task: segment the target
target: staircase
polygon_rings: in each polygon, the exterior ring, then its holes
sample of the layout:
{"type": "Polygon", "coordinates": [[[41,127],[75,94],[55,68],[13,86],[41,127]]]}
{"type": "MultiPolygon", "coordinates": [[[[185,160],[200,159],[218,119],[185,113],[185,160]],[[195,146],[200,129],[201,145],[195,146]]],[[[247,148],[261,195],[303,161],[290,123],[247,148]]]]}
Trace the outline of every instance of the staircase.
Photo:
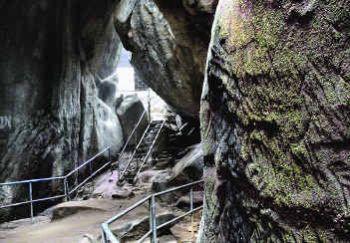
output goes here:
{"type": "Polygon", "coordinates": [[[122,184],[125,182],[133,183],[136,176],[140,173],[142,169],[146,167],[152,154],[154,148],[161,132],[165,124],[165,120],[153,120],[148,126],[143,134],[136,147],[132,153],[124,153],[119,160],[121,162],[127,161],[126,164],[120,165],[125,168],[120,168],[122,171],[118,180],[118,184],[122,184]]]}

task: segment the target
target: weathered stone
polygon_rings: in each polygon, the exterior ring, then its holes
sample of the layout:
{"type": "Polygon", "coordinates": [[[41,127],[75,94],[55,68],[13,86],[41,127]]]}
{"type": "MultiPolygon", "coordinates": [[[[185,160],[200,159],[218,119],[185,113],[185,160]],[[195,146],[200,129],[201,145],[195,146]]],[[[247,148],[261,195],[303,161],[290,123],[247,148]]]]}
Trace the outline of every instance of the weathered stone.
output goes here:
{"type": "Polygon", "coordinates": [[[350,47],[349,43],[350,29],[349,1],[255,1],[221,0],[216,15],[202,98],[201,115],[206,184],[204,217],[202,223],[200,242],[291,242],[348,241],[350,220],[349,214],[350,140],[350,47]]]}
{"type": "Polygon", "coordinates": [[[131,190],[125,189],[120,189],[118,190],[117,190],[112,194],[112,198],[115,199],[121,199],[128,198],[134,196],[134,194],[131,190]]]}
{"type": "Polygon", "coordinates": [[[152,189],[157,192],[165,190],[171,187],[183,185],[191,182],[196,181],[201,179],[203,174],[203,154],[201,144],[199,144],[191,147],[186,155],[178,161],[174,167],[169,170],[165,170],[161,173],[154,175],[152,179],[152,189]]]}
{"type": "Polygon", "coordinates": [[[156,174],[152,179],[152,190],[156,192],[164,191],[165,190],[169,188],[169,181],[171,177],[171,171],[167,170],[164,170],[159,173],[156,174]]]}
{"type": "Polygon", "coordinates": [[[98,200],[87,200],[85,201],[73,201],[62,203],[53,207],[52,210],[52,217],[51,219],[52,221],[64,218],[70,216],[79,212],[88,210],[93,211],[105,211],[101,204],[100,206],[98,200]]]}
{"type": "MultiPolygon", "coordinates": [[[[183,196],[178,199],[175,205],[175,206],[179,208],[183,208],[187,209],[190,208],[191,202],[189,194],[188,196],[183,196]]],[[[203,203],[203,191],[194,191],[193,194],[193,203],[194,207],[197,207],[202,205],[203,203]]]]}
{"type": "Polygon", "coordinates": [[[85,234],[79,242],[80,243],[96,243],[98,242],[93,236],[89,234],[85,234]]]}
{"type": "Polygon", "coordinates": [[[143,183],[141,184],[148,183],[152,183],[153,180],[157,177],[163,177],[167,175],[168,173],[168,171],[164,170],[147,170],[139,173],[136,178],[136,182],[139,183],[143,183]],[[159,176],[159,175],[163,175],[164,176],[159,176]]]}
{"type": "MultiPolygon", "coordinates": [[[[148,232],[150,228],[149,225],[150,219],[149,217],[145,217],[140,219],[136,219],[133,221],[120,226],[117,228],[112,229],[113,233],[114,233],[119,236],[123,236],[123,239],[128,240],[134,240],[139,239],[143,236],[148,232]]],[[[173,219],[177,216],[176,215],[172,213],[168,212],[164,212],[164,213],[159,214],[156,216],[157,224],[160,225],[173,219]]],[[[170,224],[168,225],[162,229],[157,231],[158,236],[161,236],[167,233],[169,230],[174,224],[170,224]]]]}
{"type": "Polygon", "coordinates": [[[203,155],[202,144],[199,144],[192,146],[189,148],[189,152],[182,158],[178,161],[172,170],[172,173],[171,180],[178,180],[179,182],[182,181],[182,183],[187,183],[201,179],[203,175],[203,169],[204,165],[203,160],[203,155]],[[182,180],[178,178],[183,178],[182,180]]]}
{"type": "MultiPolygon", "coordinates": [[[[0,34],[1,38],[0,57],[0,116],[11,117],[11,127],[0,130],[0,182],[63,175],[82,161],[94,154],[103,147],[108,146],[113,138],[113,151],[117,152],[122,145],[122,138],[116,115],[107,110],[98,98],[95,80],[108,76],[118,60],[119,39],[114,28],[113,15],[116,3],[93,0],[86,1],[76,0],[63,0],[58,2],[46,0],[21,2],[15,1],[0,1],[0,34]]],[[[28,190],[27,188],[14,187],[10,188],[0,188],[0,200],[20,201],[28,190]]],[[[46,194],[51,188],[35,191],[34,197],[38,198],[39,194],[46,194]]],[[[21,210],[15,210],[19,214],[21,210]]]]}
{"type": "MultiPolygon", "coordinates": [[[[133,52],[132,63],[138,76],[170,105],[182,114],[197,118],[199,110],[199,104],[206,56],[210,33],[210,28],[213,16],[213,11],[208,11],[201,8],[194,9],[195,14],[188,11],[189,7],[185,8],[182,2],[186,3],[187,1],[157,1],[147,0],[135,1],[123,0],[120,5],[116,20],[116,28],[126,48],[133,52]]],[[[211,9],[215,9],[216,1],[200,1],[203,2],[212,2],[211,9]]]]}
{"type": "Polygon", "coordinates": [[[195,214],[178,222],[171,228],[171,232],[173,236],[177,239],[177,242],[196,242],[196,241],[198,234],[199,224],[201,215],[200,212],[199,213],[195,213],[195,214]]]}
{"type": "MultiPolygon", "coordinates": [[[[33,222],[31,218],[25,218],[23,219],[15,220],[13,221],[0,224],[0,231],[3,230],[9,230],[16,229],[16,228],[29,226],[33,224],[33,222]]],[[[45,216],[37,216],[33,218],[33,219],[35,223],[49,223],[51,219],[51,217],[45,216]]],[[[1,236],[0,239],[1,241],[1,236]]]]}
{"type": "MultiPolygon", "coordinates": [[[[121,103],[117,108],[116,111],[121,122],[123,130],[123,134],[126,136],[130,135],[139,121],[145,110],[144,106],[142,102],[137,95],[129,95],[124,97],[123,101],[121,103]]],[[[138,128],[130,141],[130,145],[134,144],[135,145],[138,143],[148,125],[148,117],[147,112],[142,119],[140,124],[138,128]]],[[[125,141],[127,138],[125,136],[125,141]]]]}
{"type": "MultiPolygon", "coordinates": [[[[117,115],[113,112],[111,108],[101,101],[97,101],[96,127],[96,133],[97,137],[96,138],[97,142],[96,146],[98,152],[110,146],[111,148],[111,153],[114,154],[118,153],[124,142],[123,135],[123,131],[117,115]]],[[[90,145],[94,145],[91,141],[90,145]]]]}
{"type": "Polygon", "coordinates": [[[107,104],[112,108],[114,108],[114,105],[117,104],[119,105],[120,104],[119,100],[115,97],[117,89],[117,83],[109,80],[105,80],[107,81],[101,81],[98,85],[98,96],[103,102],[107,104]]]}

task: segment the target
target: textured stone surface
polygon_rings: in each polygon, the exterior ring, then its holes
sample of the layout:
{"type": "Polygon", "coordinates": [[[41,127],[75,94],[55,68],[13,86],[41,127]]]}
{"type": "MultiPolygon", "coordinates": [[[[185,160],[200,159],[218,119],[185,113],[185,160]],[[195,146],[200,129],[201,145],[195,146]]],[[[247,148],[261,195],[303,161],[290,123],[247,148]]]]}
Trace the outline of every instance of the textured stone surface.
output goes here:
{"type": "MultiPolygon", "coordinates": [[[[179,208],[187,209],[189,208],[191,204],[191,200],[189,195],[187,195],[179,198],[176,203],[175,206],[179,208]]],[[[194,208],[201,206],[202,206],[203,202],[203,191],[194,191],[193,194],[193,201],[194,208]]]]}
{"type": "Polygon", "coordinates": [[[216,1],[156,1],[148,0],[134,1],[124,0],[120,6],[118,14],[116,18],[116,28],[126,48],[133,52],[132,64],[134,65],[137,75],[141,79],[156,92],[171,106],[184,115],[194,117],[198,117],[201,90],[206,56],[210,33],[210,28],[213,16],[213,9],[215,9],[216,1]],[[187,2],[193,2],[192,6],[187,2]],[[130,13],[129,17],[126,13],[130,13]]]}
{"type": "MultiPolygon", "coordinates": [[[[150,220],[149,216],[145,216],[147,217],[132,219],[134,220],[130,221],[123,225],[119,225],[114,230],[112,227],[112,232],[117,235],[122,235],[123,237],[126,241],[137,240],[141,238],[143,236],[149,231],[150,225],[150,223],[149,225],[150,220]]],[[[177,217],[176,213],[174,212],[166,211],[156,215],[157,224],[161,225],[177,217]]],[[[161,236],[165,234],[170,232],[167,231],[175,224],[173,223],[168,225],[167,225],[157,231],[157,236],[161,236]]]]}
{"type": "MultiPolygon", "coordinates": [[[[118,57],[120,42],[113,25],[112,16],[115,4],[108,1],[91,0],[87,1],[73,0],[52,1],[46,0],[34,1],[0,1],[0,86],[0,116],[11,117],[11,126],[0,130],[0,182],[57,175],[62,175],[82,161],[107,145],[113,145],[113,152],[117,152],[121,146],[123,139],[118,117],[97,96],[96,81],[109,75],[115,67],[118,57]]],[[[11,196],[22,197],[19,187],[0,191],[0,198],[11,200],[11,196]]]]}
{"type": "MultiPolygon", "coordinates": [[[[150,180],[152,183],[152,189],[157,192],[165,190],[169,188],[179,186],[196,181],[202,179],[203,171],[203,154],[201,144],[197,144],[188,148],[188,152],[180,159],[176,163],[171,169],[167,168],[156,175],[152,175],[153,178],[150,180]]],[[[145,175],[139,175],[147,178],[147,174],[145,175]]]]}
{"type": "Polygon", "coordinates": [[[184,157],[180,159],[172,169],[171,173],[171,177],[170,181],[174,183],[174,184],[170,183],[170,185],[178,185],[182,183],[189,183],[193,181],[199,180],[202,178],[203,174],[203,157],[202,144],[197,144],[195,145],[190,147],[188,152],[184,157]]]}
{"type": "Polygon", "coordinates": [[[122,125],[124,135],[126,140],[140,120],[143,115],[143,117],[131,140],[130,139],[130,144],[137,145],[144,132],[148,125],[148,116],[146,112],[144,115],[145,108],[140,98],[136,95],[129,95],[124,97],[123,101],[120,104],[116,109],[116,111],[122,125]]]}
{"type": "Polygon", "coordinates": [[[51,219],[53,221],[62,219],[78,213],[82,211],[105,211],[105,208],[101,205],[99,204],[103,204],[98,200],[92,199],[88,200],[80,201],[71,201],[62,203],[55,206],[50,210],[52,210],[52,214],[51,219]]]}
{"type": "Polygon", "coordinates": [[[350,221],[350,179],[350,56],[349,47],[350,28],[349,1],[256,1],[220,0],[214,26],[201,109],[202,132],[206,170],[206,203],[201,233],[201,242],[295,242],[339,241],[349,239],[350,221]]]}

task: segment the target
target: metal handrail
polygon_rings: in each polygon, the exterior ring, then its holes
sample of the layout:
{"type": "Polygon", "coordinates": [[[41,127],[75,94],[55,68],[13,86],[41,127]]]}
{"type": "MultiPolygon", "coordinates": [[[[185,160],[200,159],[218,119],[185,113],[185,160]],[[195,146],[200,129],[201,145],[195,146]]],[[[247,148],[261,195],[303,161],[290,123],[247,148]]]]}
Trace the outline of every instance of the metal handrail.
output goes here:
{"type": "Polygon", "coordinates": [[[141,145],[143,140],[146,135],[149,128],[150,128],[151,122],[150,122],[142,135],[135,149],[134,150],[132,155],[130,159],[129,159],[125,168],[121,173],[119,177],[119,180],[117,181],[123,181],[125,175],[135,155],[137,151],[137,150],[141,145]]]}
{"type": "Polygon", "coordinates": [[[65,176],[58,176],[60,177],[55,177],[43,178],[27,180],[18,181],[10,182],[0,183],[0,186],[14,185],[19,184],[23,184],[33,182],[31,183],[46,181],[55,180],[64,179],[65,176]]]}
{"type": "Polygon", "coordinates": [[[147,110],[144,110],[144,111],[140,117],[137,123],[134,127],[126,142],[125,143],[125,144],[122,149],[120,153],[120,157],[122,157],[134,134],[136,132],[145,116],[147,115],[147,110]]]}
{"type": "Polygon", "coordinates": [[[158,230],[183,218],[193,213],[202,209],[203,205],[194,208],[193,192],[193,188],[198,185],[203,183],[205,180],[200,180],[191,183],[173,188],[160,192],[149,195],[142,199],[123,211],[113,217],[109,219],[101,225],[102,235],[102,243],[110,243],[108,242],[116,243],[120,243],[122,239],[118,239],[113,233],[110,227],[110,225],[124,216],[133,210],[137,208],[142,205],[148,201],[149,203],[150,224],[150,228],[148,232],[140,238],[137,242],[143,242],[147,238],[152,235],[151,240],[152,243],[157,243],[157,230],[158,230]],[[190,195],[190,210],[187,212],[160,225],[157,225],[156,212],[156,198],[165,194],[176,191],[180,190],[190,188],[189,197],[190,195]]]}
{"type": "Polygon", "coordinates": [[[90,163],[96,159],[96,158],[101,156],[101,155],[107,151],[108,151],[109,154],[108,155],[109,160],[111,160],[111,154],[110,147],[108,147],[106,148],[97,154],[93,156],[93,157],[86,161],[84,163],[77,167],[72,171],[68,173],[65,177],[69,177],[70,176],[82,168],[86,165],[90,163]]]}
{"type": "MultiPolygon", "coordinates": [[[[135,149],[125,168],[121,173],[119,178],[119,182],[123,181],[126,173],[132,162],[134,157],[136,154],[137,150],[141,145],[143,140],[146,135],[149,128],[150,128],[151,122],[150,122],[148,126],[145,130],[135,149]]],[[[153,150],[155,144],[158,139],[159,135],[165,124],[166,120],[163,120],[160,128],[152,142],[152,143],[145,157],[142,162],[141,166],[137,172],[137,174],[139,174],[142,168],[147,161],[153,150]]]]}
{"type": "Polygon", "coordinates": [[[136,174],[135,178],[137,178],[137,177],[141,171],[143,167],[147,162],[148,159],[152,153],[156,143],[164,126],[166,121],[164,119],[163,121],[160,128],[159,129],[151,145],[147,154],[143,160],[141,165],[136,174]]]}
{"type": "MultiPolygon", "coordinates": [[[[4,205],[0,205],[0,209],[23,205],[30,204],[31,216],[32,221],[34,221],[34,203],[39,202],[46,201],[63,198],[70,200],[70,195],[76,191],[81,187],[88,181],[99,173],[112,163],[111,156],[111,147],[109,146],[73,170],[67,174],[63,176],[44,178],[26,180],[10,182],[0,183],[0,187],[18,185],[23,185],[28,184],[29,190],[29,200],[21,202],[13,203],[4,205]],[[45,182],[52,181],[56,181],[58,180],[63,180],[63,188],[64,194],[55,196],[42,198],[38,199],[33,199],[33,183],[45,182]],[[90,166],[90,175],[72,189],[69,189],[69,177],[75,174],[81,169],[88,165],[90,166]],[[92,169],[91,165],[94,160],[99,157],[106,152],[108,150],[108,162],[104,163],[102,166],[92,173],[92,169]]],[[[133,130],[129,136],[122,149],[118,156],[120,159],[123,155],[133,136],[139,127],[142,121],[147,114],[147,109],[141,115],[138,121],[133,130]]],[[[146,91],[121,91],[121,93],[135,93],[144,92],[146,91]]]]}
{"type": "Polygon", "coordinates": [[[30,204],[30,216],[33,223],[34,221],[34,203],[46,201],[63,198],[70,200],[70,195],[82,186],[88,181],[95,176],[109,165],[112,163],[111,156],[111,147],[108,147],[103,150],[64,176],[60,176],[54,177],[26,180],[10,182],[0,183],[0,187],[18,185],[24,185],[28,184],[29,194],[29,200],[21,202],[13,203],[2,205],[0,205],[0,209],[5,208],[24,205],[26,204],[30,204]],[[63,190],[64,194],[36,199],[33,199],[33,184],[35,183],[52,181],[56,181],[58,180],[63,180],[63,190]],[[73,188],[69,190],[69,177],[70,177],[79,171],[88,165],[90,166],[90,175],[86,178],[79,184],[73,188]],[[94,160],[102,155],[108,151],[108,161],[99,168],[94,172],[92,174],[92,169],[91,165],[94,160]]]}

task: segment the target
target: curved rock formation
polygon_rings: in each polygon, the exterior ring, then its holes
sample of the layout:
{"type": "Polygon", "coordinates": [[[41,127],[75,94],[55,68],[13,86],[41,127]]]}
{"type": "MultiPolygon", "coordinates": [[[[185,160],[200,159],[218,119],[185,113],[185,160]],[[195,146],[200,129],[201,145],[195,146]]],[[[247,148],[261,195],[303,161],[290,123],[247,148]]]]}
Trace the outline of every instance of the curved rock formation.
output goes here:
{"type": "Polygon", "coordinates": [[[123,129],[123,133],[126,141],[130,135],[131,135],[137,124],[138,124],[138,127],[134,133],[129,143],[136,146],[142,136],[150,121],[149,120],[148,113],[139,97],[135,94],[136,95],[127,95],[123,97],[123,101],[115,108],[123,129]],[[142,116],[144,116],[139,124],[138,123],[142,116]]]}
{"type": "Polygon", "coordinates": [[[197,118],[199,111],[201,89],[203,81],[205,63],[213,14],[217,1],[212,0],[190,1],[158,1],[146,0],[136,1],[124,0],[120,3],[116,18],[115,25],[125,47],[133,53],[132,63],[134,66],[138,76],[161,97],[178,112],[183,115],[197,118]]]}
{"type": "MultiPolygon", "coordinates": [[[[118,60],[119,38],[115,31],[113,23],[113,12],[116,4],[109,1],[91,0],[87,1],[73,0],[52,1],[48,0],[32,1],[0,1],[0,36],[1,40],[0,53],[0,117],[8,117],[12,123],[0,128],[0,182],[60,175],[71,169],[80,161],[111,144],[113,152],[118,152],[124,140],[117,115],[98,98],[95,79],[104,78],[114,71],[118,60]],[[113,139],[113,144],[109,139],[113,139]]],[[[9,199],[14,192],[7,190],[3,197],[9,199]]]]}
{"type": "MultiPolygon", "coordinates": [[[[125,45],[134,52],[133,62],[140,77],[159,93],[171,105],[181,113],[187,116],[197,117],[198,113],[206,53],[213,13],[216,4],[216,0],[180,1],[169,2],[145,0],[135,1],[64,0],[57,2],[46,0],[22,2],[15,0],[10,2],[0,1],[1,24],[0,71],[1,96],[0,111],[0,182],[62,175],[92,154],[112,143],[114,152],[118,152],[122,142],[121,128],[114,110],[116,85],[110,77],[118,62],[121,45],[116,29],[121,35],[125,45]]],[[[21,197],[20,191],[0,190],[1,198],[21,197]]]]}
{"type": "Polygon", "coordinates": [[[221,0],[216,14],[203,94],[201,115],[206,171],[206,204],[202,225],[201,242],[289,242],[346,241],[350,236],[350,96],[350,28],[349,1],[255,1],[221,0]]]}

